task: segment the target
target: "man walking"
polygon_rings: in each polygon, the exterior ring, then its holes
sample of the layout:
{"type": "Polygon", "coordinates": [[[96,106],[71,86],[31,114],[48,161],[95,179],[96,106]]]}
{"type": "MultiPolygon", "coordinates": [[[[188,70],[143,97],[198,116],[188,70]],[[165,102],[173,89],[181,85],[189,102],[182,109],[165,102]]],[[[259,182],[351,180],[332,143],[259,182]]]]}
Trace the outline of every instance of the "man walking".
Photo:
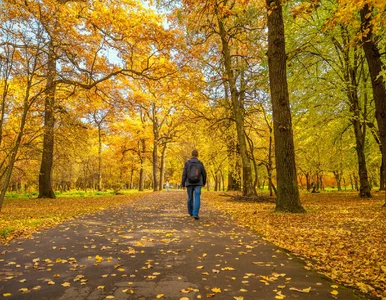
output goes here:
{"type": "Polygon", "coordinates": [[[196,221],[199,219],[200,199],[201,191],[201,187],[206,185],[206,172],[204,166],[202,162],[198,160],[198,150],[193,150],[191,154],[193,156],[185,163],[182,178],[182,187],[187,187],[188,200],[187,203],[188,211],[189,215],[194,217],[196,221]]]}

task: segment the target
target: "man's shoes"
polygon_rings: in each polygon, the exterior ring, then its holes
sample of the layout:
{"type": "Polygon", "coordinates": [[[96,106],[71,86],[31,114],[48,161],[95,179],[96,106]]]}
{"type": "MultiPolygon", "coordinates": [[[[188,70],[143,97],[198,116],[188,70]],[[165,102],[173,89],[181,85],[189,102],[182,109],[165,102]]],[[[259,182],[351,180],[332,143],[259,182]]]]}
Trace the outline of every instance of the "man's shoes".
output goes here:
{"type": "Polygon", "coordinates": [[[195,221],[196,220],[199,220],[199,217],[198,216],[194,216],[195,221]]]}

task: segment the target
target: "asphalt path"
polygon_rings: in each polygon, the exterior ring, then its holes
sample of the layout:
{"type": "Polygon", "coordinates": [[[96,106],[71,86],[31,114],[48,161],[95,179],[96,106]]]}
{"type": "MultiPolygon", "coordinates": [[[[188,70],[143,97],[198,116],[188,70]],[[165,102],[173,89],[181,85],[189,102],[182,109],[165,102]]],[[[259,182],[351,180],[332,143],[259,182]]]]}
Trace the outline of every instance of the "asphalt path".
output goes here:
{"type": "Polygon", "coordinates": [[[73,220],[35,234],[30,239],[16,239],[8,245],[0,245],[0,298],[11,299],[58,299],[62,300],[132,299],[246,299],[262,300],[269,299],[306,299],[313,300],[342,299],[353,300],[367,298],[354,290],[347,289],[315,272],[306,269],[302,260],[271,244],[247,229],[236,225],[226,216],[209,207],[210,196],[204,194],[200,214],[200,220],[196,220],[187,214],[186,193],[181,191],[171,191],[146,195],[134,203],[73,220]]]}

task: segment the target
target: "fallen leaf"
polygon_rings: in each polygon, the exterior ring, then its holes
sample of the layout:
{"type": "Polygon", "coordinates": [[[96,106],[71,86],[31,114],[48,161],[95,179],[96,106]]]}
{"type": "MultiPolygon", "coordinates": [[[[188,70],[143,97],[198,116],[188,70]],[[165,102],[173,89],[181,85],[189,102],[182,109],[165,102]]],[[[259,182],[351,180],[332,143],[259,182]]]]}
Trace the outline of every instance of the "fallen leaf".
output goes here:
{"type": "Polygon", "coordinates": [[[329,293],[333,295],[337,295],[340,293],[338,291],[334,290],[329,293]]]}
{"type": "Polygon", "coordinates": [[[295,291],[303,293],[309,293],[311,289],[311,287],[303,289],[299,289],[291,287],[289,290],[295,291]]]}
{"type": "Polygon", "coordinates": [[[212,288],[211,291],[215,293],[221,293],[221,289],[216,287],[214,288],[212,288]]]}
{"type": "Polygon", "coordinates": [[[158,299],[165,297],[164,296],[164,294],[159,294],[155,297],[158,299]]]}

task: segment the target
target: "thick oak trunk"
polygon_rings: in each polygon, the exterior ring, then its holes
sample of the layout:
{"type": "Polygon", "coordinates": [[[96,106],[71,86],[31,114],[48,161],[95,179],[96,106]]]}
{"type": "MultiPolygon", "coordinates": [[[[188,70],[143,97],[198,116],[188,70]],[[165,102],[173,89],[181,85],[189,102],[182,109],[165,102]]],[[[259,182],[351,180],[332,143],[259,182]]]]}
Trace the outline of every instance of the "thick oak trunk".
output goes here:
{"type": "Polygon", "coordinates": [[[54,143],[54,123],[55,125],[54,114],[55,97],[56,87],[55,81],[56,73],[56,63],[55,54],[51,46],[48,53],[47,74],[47,78],[45,102],[44,131],[42,158],[39,176],[39,193],[38,198],[56,198],[52,188],[52,171],[53,165],[54,143]]]}
{"type": "Polygon", "coordinates": [[[383,76],[381,75],[381,71],[385,69],[381,58],[379,49],[376,43],[376,39],[373,33],[373,29],[371,23],[371,9],[368,4],[365,4],[360,13],[362,25],[362,31],[365,33],[368,29],[368,33],[363,35],[363,47],[368,65],[373,89],[373,96],[375,104],[376,112],[375,111],[380,136],[383,164],[385,166],[386,152],[386,90],[383,76]]]}
{"type": "Polygon", "coordinates": [[[290,109],[288,88],[286,72],[286,61],[284,28],[284,24],[281,4],[281,0],[267,0],[268,14],[268,60],[270,85],[273,116],[276,167],[277,173],[277,190],[276,211],[287,212],[303,212],[305,211],[300,202],[297,181],[295,159],[293,136],[292,123],[290,109]]]}

